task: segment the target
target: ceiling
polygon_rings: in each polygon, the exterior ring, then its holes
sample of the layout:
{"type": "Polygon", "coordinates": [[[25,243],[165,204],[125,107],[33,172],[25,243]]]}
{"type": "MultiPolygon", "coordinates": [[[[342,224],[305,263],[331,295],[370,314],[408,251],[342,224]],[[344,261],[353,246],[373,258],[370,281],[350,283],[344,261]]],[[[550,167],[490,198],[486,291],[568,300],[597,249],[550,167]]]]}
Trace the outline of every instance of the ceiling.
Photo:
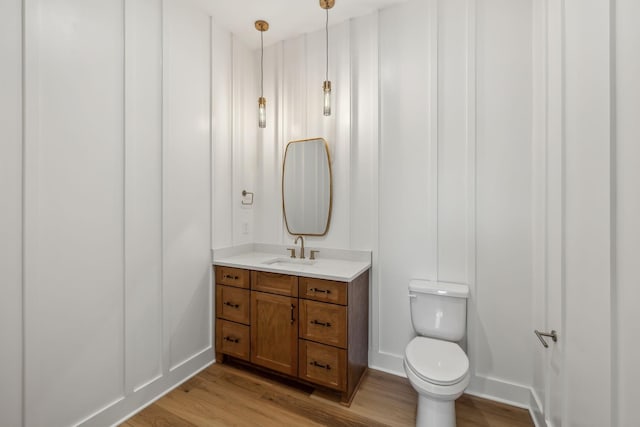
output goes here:
{"type": "MultiPolygon", "coordinates": [[[[225,27],[238,37],[248,46],[252,48],[260,48],[260,39],[258,31],[254,28],[254,22],[259,19],[267,20],[271,28],[264,34],[265,46],[306,33],[322,29],[325,23],[325,12],[320,6],[319,0],[192,0],[202,6],[213,16],[216,23],[225,27]]],[[[394,4],[402,3],[407,0],[336,0],[335,5],[329,12],[329,26],[333,25],[355,17],[362,16],[394,4]]]]}

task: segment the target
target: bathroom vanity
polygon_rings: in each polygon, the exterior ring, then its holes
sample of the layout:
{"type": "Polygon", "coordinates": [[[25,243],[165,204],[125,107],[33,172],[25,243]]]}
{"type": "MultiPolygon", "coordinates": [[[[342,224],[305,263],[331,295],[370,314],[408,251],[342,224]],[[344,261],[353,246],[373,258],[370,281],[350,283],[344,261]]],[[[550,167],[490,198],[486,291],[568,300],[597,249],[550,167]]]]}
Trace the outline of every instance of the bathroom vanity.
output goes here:
{"type": "Polygon", "coordinates": [[[274,253],[248,252],[242,254],[214,259],[215,281],[215,302],[216,358],[219,363],[230,358],[272,371],[311,385],[330,389],[340,393],[341,402],[348,406],[368,366],[369,261],[329,259],[319,259],[314,262],[290,259],[274,253]]]}

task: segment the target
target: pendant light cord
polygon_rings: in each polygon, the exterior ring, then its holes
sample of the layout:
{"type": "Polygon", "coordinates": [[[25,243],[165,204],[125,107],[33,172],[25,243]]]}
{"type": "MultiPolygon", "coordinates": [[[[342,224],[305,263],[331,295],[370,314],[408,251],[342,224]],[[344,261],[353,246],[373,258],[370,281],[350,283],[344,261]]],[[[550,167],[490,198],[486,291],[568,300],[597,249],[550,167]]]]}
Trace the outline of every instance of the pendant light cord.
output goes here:
{"type": "Polygon", "coordinates": [[[325,27],[326,39],[326,76],[325,80],[328,81],[328,77],[329,57],[329,44],[328,46],[329,40],[328,32],[329,14],[329,10],[327,7],[326,12],[326,23],[325,27]]]}
{"type": "Polygon", "coordinates": [[[263,63],[264,55],[263,36],[264,32],[262,30],[261,32],[261,97],[263,97],[264,93],[263,94],[264,80],[264,72],[263,63]]]}

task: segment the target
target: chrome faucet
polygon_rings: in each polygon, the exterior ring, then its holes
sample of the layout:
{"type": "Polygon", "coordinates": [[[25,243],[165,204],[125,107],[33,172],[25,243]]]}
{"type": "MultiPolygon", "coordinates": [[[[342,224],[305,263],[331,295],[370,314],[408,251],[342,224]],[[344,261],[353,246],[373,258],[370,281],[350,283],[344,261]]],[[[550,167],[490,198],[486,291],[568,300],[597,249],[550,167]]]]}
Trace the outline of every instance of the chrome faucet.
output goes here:
{"type": "Polygon", "coordinates": [[[301,241],[300,256],[301,260],[305,258],[305,251],[304,244],[304,240],[302,234],[295,239],[294,244],[297,244],[299,239],[301,241]]]}

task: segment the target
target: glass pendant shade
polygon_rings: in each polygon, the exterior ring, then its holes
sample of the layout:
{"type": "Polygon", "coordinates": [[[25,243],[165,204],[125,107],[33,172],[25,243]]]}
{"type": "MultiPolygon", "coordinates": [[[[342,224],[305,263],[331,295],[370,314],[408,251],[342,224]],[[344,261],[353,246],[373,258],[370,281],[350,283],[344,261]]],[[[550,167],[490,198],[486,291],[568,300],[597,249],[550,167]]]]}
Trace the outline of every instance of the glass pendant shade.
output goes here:
{"type": "Polygon", "coordinates": [[[266,100],[264,97],[260,97],[258,101],[259,109],[259,128],[266,128],[266,100]]]}
{"type": "Polygon", "coordinates": [[[330,116],[331,114],[331,82],[329,81],[324,81],[323,87],[324,97],[324,103],[323,112],[324,116],[330,116]]]}

